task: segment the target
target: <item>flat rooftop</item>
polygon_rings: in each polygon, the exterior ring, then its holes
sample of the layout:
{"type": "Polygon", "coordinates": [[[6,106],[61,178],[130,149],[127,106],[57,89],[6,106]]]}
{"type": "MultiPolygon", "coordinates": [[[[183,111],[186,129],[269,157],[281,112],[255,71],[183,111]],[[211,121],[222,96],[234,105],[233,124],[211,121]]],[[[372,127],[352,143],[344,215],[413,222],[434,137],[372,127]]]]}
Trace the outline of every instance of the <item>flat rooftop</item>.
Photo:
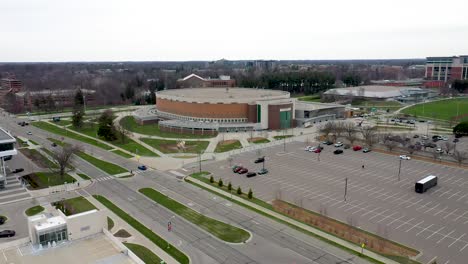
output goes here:
{"type": "Polygon", "coordinates": [[[120,252],[120,250],[104,235],[99,235],[87,239],[72,241],[49,249],[35,250],[30,246],[16,247],[3,250],[0,250],[0,264],[9,264],[13,263],[30,264],[39,264],[62,263],[72,264],[93,263],[131,264],[134,263],[129,257],[120,252]]]}
{"type": "Polygon", "coordinates": [[[223,103],[246,103],[264,100],[268,100],[285,99],[290,98],[289,92],[281,91],[277,90],[261,89],[248,88],[230,87],[229,89],[223,88],[197,88],[177,89],[173,89],[157,92],[155,97],[159,98],[179,101],[194,102],[223,103]]]}
{"type": "Polygon", "coordinates": [[[12,140],[14,142],[16,141],[14,137],[10,135],[7,131],[2,128],[0,128],[0,141],[12,140]]]}

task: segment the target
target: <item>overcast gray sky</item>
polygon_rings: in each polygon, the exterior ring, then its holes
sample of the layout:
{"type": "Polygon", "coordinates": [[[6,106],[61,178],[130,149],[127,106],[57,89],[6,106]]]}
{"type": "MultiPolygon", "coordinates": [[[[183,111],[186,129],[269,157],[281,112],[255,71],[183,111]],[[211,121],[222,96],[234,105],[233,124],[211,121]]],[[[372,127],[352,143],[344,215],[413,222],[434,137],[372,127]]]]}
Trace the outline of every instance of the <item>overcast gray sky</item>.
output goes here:
{"type": "Polygon", "coordinates": [[[0,0],[0,61],[125,61],[182,60],[253,59],[337,59],[422,58],[428,56],[447,56],[468,54],[468,0],[425,1],[407,0],[380,1],[376,0],[329,0],[325,1],[299,0],[276,1],[244,0],[227,1],[221,0],[168,0],[164,1],[152,0],[0,0]]]}

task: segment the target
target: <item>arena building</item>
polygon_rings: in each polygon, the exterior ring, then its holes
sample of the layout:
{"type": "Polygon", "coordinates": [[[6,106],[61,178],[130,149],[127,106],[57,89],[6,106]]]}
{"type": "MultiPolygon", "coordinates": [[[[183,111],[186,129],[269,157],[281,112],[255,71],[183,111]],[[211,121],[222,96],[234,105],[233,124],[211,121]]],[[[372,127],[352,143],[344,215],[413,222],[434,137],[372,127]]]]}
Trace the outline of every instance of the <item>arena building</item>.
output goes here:
{"type": "MultiPolygon", "coordinates": [[[[159,120],[159,126],[161,130],[175,132],[199,134],[207,133],[244,131],[255,130],[273,130],[290,128],[307,123],[326,121],[344,116],[344,106],[315,103],[297,102],[297,98],[291,98],[289,92],[274,90],[242,88],[236,87],[232,88],[199,88],[179,89],[160,91],[156,93],[156,108],[153,112],[159,120]]],[[[152,118],[135,116],[140,123],[150,123],[152,118]]]]}

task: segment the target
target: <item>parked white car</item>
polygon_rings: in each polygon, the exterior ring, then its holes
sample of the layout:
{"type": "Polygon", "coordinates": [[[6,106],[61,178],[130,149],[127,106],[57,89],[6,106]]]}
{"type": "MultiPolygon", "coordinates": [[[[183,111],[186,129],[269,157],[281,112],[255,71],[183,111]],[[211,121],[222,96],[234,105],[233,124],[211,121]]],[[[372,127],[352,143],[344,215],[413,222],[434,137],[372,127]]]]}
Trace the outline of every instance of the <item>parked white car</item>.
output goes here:
{"type": "Polygon", "coordinates": [[[310,151],[308,150],[313,146],[306,146],[304,150],[306,151],[310,151]]]}
{"type": "Polygon", "coordinates": [[[314,146],[315,147],[310,147],[308,151],[311,152],[313,152],[318,148],[314,146]]]}
{"type": "Polygon", "coordinates": [[[438,153],[443,153],[443,150],[441,148],[437,148],[436,151],[438,153]]]}
{"type": "Polygon", "coordinates": [[[412,158],[406,155],[400,155],[399,158],[403,160],[409,160],[412,158]]]}
{"type": "Polygon", "coordinates": [[[446,141],[448,141],[448,137],[447,136],[443,136],[442,135],[441,140],[446,141]]]}
{"type": "Polygon", "coordinates": [[[342,142],[338,142],[333,146],[338,147],[342,147],[343,145],[343,143],[342,142]]]}

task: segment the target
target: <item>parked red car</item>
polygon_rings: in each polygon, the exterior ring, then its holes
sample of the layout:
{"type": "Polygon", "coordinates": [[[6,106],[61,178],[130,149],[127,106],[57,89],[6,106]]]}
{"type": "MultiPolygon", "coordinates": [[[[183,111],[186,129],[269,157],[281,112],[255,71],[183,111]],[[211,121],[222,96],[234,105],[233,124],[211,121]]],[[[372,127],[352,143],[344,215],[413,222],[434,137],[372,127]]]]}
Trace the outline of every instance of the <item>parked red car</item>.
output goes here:
{"type": "Polygon", "coordinates": [[[362,147],[358,145],[354,146],[353,149],[354,151],[358,151],[362,149],[362,147]]]}
{"type": "Polygon", "coordinates": [[[316,153],[320,153],[322,150],[319,148],[316,149],[312,152],[316,153]]]}
{"type": "Polygon", "coordinates": [[[236,167],[233,171],[236,173],[239,173],[240,170],[245,169],[241,166],[236,167]]]}
{"type": "Polygon", "coordinates": [[[240,174],[244,174],[248,172],[248,169],[244,168],[243,168],[237,172],[240,174]]]}

